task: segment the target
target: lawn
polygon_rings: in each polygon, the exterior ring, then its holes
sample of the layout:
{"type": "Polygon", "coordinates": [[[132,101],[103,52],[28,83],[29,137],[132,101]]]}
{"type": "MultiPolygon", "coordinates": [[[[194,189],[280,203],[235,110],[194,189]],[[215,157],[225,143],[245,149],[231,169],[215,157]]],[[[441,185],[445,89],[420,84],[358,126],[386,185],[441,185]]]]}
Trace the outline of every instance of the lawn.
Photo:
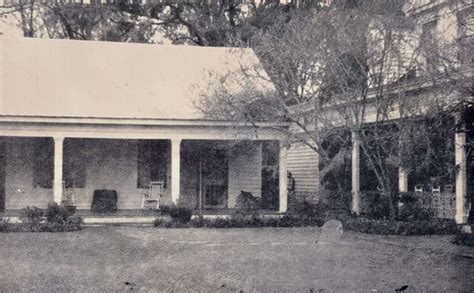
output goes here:
{"type": "Polygon", "coordinates": [[[97,227],[69,233],[0,233],[0,292],[19,291],[88,291],[196,292],[253,292],[392,292],[403,285],[410,285],[409,290],[416,288],[417,292],[435,291],[440,292],[473,292],[474,260],[462,256],[462,254],[474,254],[474,248],[456,246],[449,243],[450,236],[414,237],[377,236],[346,232],[339,241],[331,243],[317,241],[322,230],[318,228],[207,229],[160,229],[149,227],[97,227]]]}

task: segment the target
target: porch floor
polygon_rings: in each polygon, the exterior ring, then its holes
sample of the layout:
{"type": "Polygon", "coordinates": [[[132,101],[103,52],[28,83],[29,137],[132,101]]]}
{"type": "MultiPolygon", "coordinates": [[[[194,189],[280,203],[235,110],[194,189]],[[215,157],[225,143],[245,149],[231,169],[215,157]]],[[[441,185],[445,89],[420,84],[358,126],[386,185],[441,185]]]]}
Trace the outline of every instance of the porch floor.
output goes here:
{"type": "MultiPolygon", "coordinates": [[[[121,209],[114,212],[108,213],[95,213],[88,209],[78,209],[75,214],[75,215],[83,217],[156,217],[162,215],[159,210],[130,209],[121,209]]],[[[231,215],[237,212],[237,209],[227,208],[218,208],[214,209],[203,209],[202,212],[203,215],[231,215]]],[[[22,214],[22,210],[15,209],[17,210],[7,210],[0,213],[0,217],[20,217],[22,214]]],[[[280,214],[277,210],[262,209],[257,211],[261,215],[275,215],[280,214]]],[[[193,209],[193,215],[199,215],[200,211],[197,209],[193,209]]]]}

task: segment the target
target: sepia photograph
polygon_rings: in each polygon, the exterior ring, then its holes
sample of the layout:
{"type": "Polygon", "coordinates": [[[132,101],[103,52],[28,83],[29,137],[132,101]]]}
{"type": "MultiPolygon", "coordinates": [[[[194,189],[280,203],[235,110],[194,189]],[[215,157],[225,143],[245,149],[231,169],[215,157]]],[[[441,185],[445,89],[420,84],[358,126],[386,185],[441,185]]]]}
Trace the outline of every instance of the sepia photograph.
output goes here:
{"type": "Polygon", "coordinates": [[[472,0],[0,0],[0,292],[296,292],[317,293],[340,292],[474,292],[474,4],[472,0]]]}

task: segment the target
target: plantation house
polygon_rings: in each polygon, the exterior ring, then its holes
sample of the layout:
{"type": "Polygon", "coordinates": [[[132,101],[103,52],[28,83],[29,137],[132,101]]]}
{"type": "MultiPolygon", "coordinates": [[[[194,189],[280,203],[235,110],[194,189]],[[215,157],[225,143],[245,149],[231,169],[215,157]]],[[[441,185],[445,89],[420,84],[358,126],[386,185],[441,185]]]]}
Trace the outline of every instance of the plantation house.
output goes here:
{"type": "MultiPolygon", "coordinates": [[[[14,211],[30,206],[44,208],[52,202],[72,201],[79,210],[90,210],[96,191],[112,191],[116,196],[117,210],[141,210],[144,206],[144,197],[149,196],[152,182],[159,182],[160,204],[181,204],[192,209],[222,209],[233,208],[240,191],[247,191],[260,198],[262,193],[262,144],[277,143],[286,139],[282,134],[288,125],[284,123],[262,123],[257,126],[227,121],[201,119],[194,109],[191,92],[193,83],[199,83],[206,70],[227,70],[232,68],[232,60],[226,60],[228,49],[78,41],[0,38],[0,211],[14,211]]],[[[283,212],[287,210],[286,165],[286,146],[280,142],[279,170],[280,182],[278,211],[283,212]]],[[[243,50],[242,57],[255,60],[252,50],[243,50]]]]}

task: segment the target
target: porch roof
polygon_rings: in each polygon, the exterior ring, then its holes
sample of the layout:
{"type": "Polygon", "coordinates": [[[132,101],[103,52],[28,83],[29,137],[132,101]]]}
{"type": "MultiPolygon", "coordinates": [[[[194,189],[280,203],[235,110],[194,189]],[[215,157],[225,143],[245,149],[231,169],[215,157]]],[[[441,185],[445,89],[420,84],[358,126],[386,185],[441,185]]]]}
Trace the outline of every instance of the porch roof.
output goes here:
{"type": "Polygon", "coordinates": [[[182,119],[138,118],[126,118],[104,117],[88,117],[44,116],[20,115],[0,115],[0,123],[5,123],[52,124],[57,124],[72,125],[76,124],[95,125],[119,125],[142,126],[182,126],[221,127],[249,127],[272,128],[288,128],[291,124],[288,122],[256,122],[256,123],[221,120],[195,119],[182,119]]]}

